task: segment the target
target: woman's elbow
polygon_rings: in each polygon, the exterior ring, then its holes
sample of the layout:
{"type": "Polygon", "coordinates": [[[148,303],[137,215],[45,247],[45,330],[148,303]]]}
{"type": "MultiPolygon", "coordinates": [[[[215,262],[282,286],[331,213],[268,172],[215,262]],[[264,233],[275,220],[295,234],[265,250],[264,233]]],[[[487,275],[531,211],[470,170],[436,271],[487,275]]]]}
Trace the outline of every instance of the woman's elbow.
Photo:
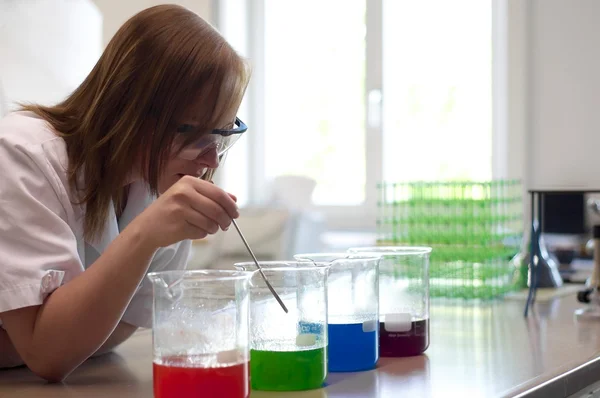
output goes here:
{"type": "Polygon", "coordinates": [[[27,366],[34,374],[50,383],[59,383],[66,379],[66,377],[75,369],[65,364],[60,363],[56,363],[47,360],[39,359],[40,360],[26,361],[25,363],[27,366]]]}

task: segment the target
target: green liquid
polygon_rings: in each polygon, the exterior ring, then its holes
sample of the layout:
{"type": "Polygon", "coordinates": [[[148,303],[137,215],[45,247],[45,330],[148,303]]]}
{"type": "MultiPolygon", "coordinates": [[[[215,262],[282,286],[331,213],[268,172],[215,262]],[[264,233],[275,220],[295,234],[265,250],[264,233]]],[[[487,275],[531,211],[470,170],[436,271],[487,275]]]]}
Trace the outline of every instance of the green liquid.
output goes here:
{"type": "Polygon", "coordinates": [[[321,388],[327,375],[326,347],[300,351],[274,351],[250,350],[251,382],[252,389],[272,391],[294,391],[321,388]]]}

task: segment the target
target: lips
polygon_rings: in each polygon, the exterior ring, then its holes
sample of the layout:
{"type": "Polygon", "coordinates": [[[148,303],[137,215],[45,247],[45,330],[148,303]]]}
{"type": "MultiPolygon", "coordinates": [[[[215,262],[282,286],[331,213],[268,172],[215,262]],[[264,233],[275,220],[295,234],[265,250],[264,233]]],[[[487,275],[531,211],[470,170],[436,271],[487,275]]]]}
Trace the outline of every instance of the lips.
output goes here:
{"type": "Polygon", "coordinates": [[[184,176],[188,175],[197,177],[201,177],[205,174],[208,169],[209,168],[206,167],[199,169],[194,173],[180,173],[176,174],[177,178],[180,179],[184,176]]]}

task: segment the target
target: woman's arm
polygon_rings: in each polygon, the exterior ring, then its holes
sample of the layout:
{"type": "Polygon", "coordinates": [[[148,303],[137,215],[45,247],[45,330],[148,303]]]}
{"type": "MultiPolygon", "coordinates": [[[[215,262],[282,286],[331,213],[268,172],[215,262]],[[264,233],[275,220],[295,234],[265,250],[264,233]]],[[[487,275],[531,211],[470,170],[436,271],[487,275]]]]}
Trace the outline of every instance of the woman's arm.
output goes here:
{"type": "MultiPolygon", "coordinates": [[[[4,329],[0,328],[0,369],[20,366],[25,365],[23,361],[9,338],[7,333],[4,329]]],[[[121,321],[110,336],[98,351],[92,356],[97,356],[105,354],[112,351],[112,350],[132,336],[138,328],[135,326],[121,321]]]]}
{"type": "Polygon", "coordinates": [[[14,367],[19,366],[25,364],[16,350],[15,350],[14,346],[8,336],[6,331],[0,327],[0,369],[14,367]]]}
{"type": "Polygon", "coordinates": [[[90,268],[51,294],[41,306],[28,307],[10,311],[1,314],[2,321],[10,339],[26,365],[39,376],[49,381],[61,381],[79,365],[94,353],[99,350],[113,332],[141,280],[144,276],[155,248],[145,245],[138,224],[134,221],[109,245],[107,249],[90,268]]]}
{"type": "Polygon", "coordinates": [[[132,336],[138,328],[135,326],[122,321],[121,320],[113,332],[103,345],[95,352],[93,356],[97,356],[105,354],[111,351],[132,336]]]}
{"type": "Polygon", "coordinates": [[[31,306],[8,311],[0,314],[4,327],[21,358],[32,371],[49,381],[61,381],[79,365],[101,348],[116,327],[146,272],[153,254],[158,249],[186,239],[200,239],[230,226],[231,219],[239,216],[235,202],[227,193],[214,185],[193,177],[183,177],[137,217],[113,240],[104,252],[87,270],[54,291],[41,306],[31,306]]]}

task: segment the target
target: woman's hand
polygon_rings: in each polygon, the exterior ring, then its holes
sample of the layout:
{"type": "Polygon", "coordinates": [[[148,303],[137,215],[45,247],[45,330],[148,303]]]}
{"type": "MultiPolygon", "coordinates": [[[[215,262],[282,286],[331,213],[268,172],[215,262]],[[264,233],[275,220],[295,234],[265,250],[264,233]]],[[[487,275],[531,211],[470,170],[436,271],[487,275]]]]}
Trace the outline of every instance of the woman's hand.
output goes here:
{"type": "Polygon", "coordinates": [[[147,244],[153,247],[163,247],[187,239],[201,239],[210,234],[215,234],[219,229],[227,230],[231,223],[232,218],[237,218],[239,214],[236,203],[236,198],[210,182],[205,181],[191,176],[184,176],[164,193],[133,221],[139,225],[147,244]]]}

